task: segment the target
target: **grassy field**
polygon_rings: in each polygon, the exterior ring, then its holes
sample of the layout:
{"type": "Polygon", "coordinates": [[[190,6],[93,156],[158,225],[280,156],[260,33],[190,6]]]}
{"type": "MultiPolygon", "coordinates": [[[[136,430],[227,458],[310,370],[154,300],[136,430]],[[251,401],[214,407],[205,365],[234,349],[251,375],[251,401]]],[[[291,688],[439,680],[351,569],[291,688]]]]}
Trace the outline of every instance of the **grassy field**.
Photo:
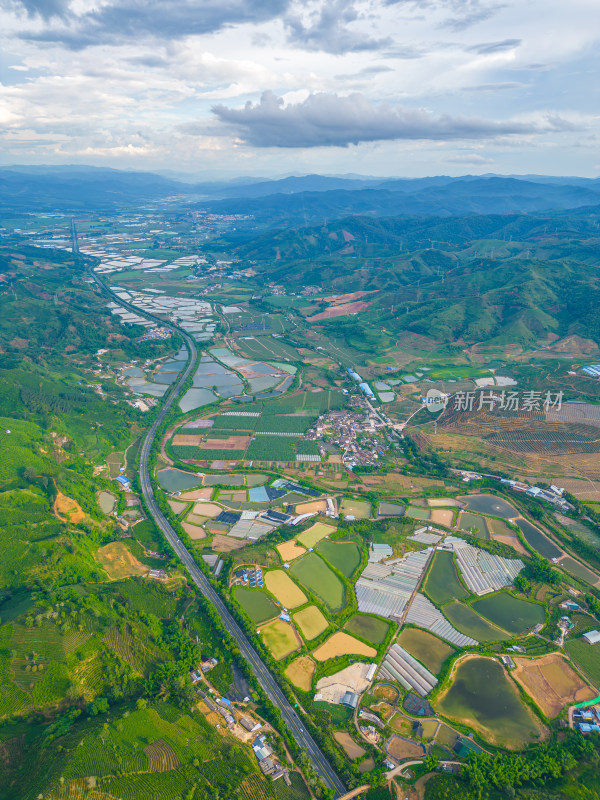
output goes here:
{"type": "Polygon", "coordinates": [[[357,614],[348,621],[344,627],[345,630],[377,645],[381,644],[385,639],[389,628],[389,624],[383,620],[369,615],[357,614]]]}
{"type": "Polygon", "coordinates": [[[340,511],[345,517],[349,516],[353,516],[357,519],[369,519],[371,515],[371,503],[364,501],[356,500],[348,498],[344,498],[341,504],[340,511]]]}
{"type": "Polygon", "coordinates": [[[598,649],[599,645],[591,645],[581,638],[571,640],[567,640],[565,647],[568,653],[575,663],[589,679],[600,692],[600,653],[598,649]]]}
{"type": "Polygon", "coordinates": [[[361,562],[361,554],[357,544],[350,542],[344,542],[340,543],[329,540],[322,540],[317,548],[317,552],[321,554],[328,562],[348,578],[350,578],[361,562]]]}
{"type": "Polygon", "coordinates": [[[473,657],[460,663],[456,670],[452,683],[448,691],[435,702],[436,710],[451,720],[455,720],[471,727],[490,743],[501,745],[512,750],[518,750],[539,739],[544,733],[543,727],[521,700],[517,690],[510,681],[501,665],[490,659],[473,657]]]}
{"type": "Polygon", "coordinates": [[[315,605],[310,605],[293,615],[294,622],[300,630],[305,640],[309,641],[315,638],[328,628],[329,623],[320,610],[315,605]]]}
{"type": "Polygon", "coordinates": [[[294,608],[304,604],[307,600],[306,596],[302,591],[289,577],[287,573],[282,570],[273,570],[266,573],[264,580],[266,588],[270,591],[283,606],[287,608],[294,608]]]}
{"type": "Polygon", "coordinates": [[[454,648],[426,631],[420,629],[410,628],[405,628],[398,638],[398,643],[433,673],[438,674],[444,661],[455,652],[454,648]]]}
{"type": "Polygon", "coordinates": [[[293,576],[318,598],[323,601],[330,611],[335,612],[340,610],[343,606],[345,598],[345,589],[339,578],[333,573],[322,559],[316,553],[310,553],[295,561],[290,570],[293,576]]]}
{"type": "Polygon", "coordinates": [[[496,625],[511,633],[521,633],[544,621],[545,611],[543,606],[520,599],[506,591],[502,591],[488,596],[483,597],[472,604],[473,609],[496,625]]]}
{"type": "Polygon", "coordinates": [[[300,643],[294,630],[290,624],[282,620],[278,619],[261,628],[260,634],[263,640],[275,659],[280,660],[286,657],[296,650],[300,647],[300,643]]]}
{"type": "Polygon", "coordinates": [[[307,548],[312,548],[326,536],[330,536],[338,530],[335,526],[329,525],[321,522],[317,522],[297,537],[300,544],[307,548]]]}
{"type": "Polygon", "coordinates": [[[458,577],[452,553],[439,550],[435,555],[431,566],[428,572],[423,588],[425,594],[437,605],[442,605],[453,600],[459,600],[468,596],[469,592],[462,584],[458,577]]]}
{"type": "Polygon", "coordinates": [[[261,623],[274,617],[279,614],[279,609],[276,605],[266,593],[259,589],[249,589],[242,587],[235,587],[234,594],[236,600],[254,623],[261,623]]]}
{"type": "Polygon", "coordinates": [[[467,605],[458,602],[454,602],[444,607],[444,613],[448,620],[461,632],[476,639],[481,642],[486,642],[504,640],[511,638],[509,634],[492,625],[480,616],[467,605]]]}

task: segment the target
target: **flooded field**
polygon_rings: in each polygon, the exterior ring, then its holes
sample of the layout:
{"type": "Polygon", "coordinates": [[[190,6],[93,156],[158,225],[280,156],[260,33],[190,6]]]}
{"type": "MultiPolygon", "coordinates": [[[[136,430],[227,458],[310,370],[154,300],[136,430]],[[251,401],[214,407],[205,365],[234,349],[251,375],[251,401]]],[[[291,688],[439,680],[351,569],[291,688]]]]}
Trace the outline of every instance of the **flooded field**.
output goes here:
{"type": "Polygon", "coordinates": [[[510,519],[514,518],[518,516],[518,512],[514,507],[504,500],[493,495],[485,494],[464,496],[459,498],[464,504],[467,509],[474,512],[510,519]]]}
{"type": "Polygon", "coordinates": [[[168,492],[183,491],[194,488],[202,484],[202,477],[173,468],[169,468],[158,471],[157,475],[158,481],[161,487],[168,492]]]}

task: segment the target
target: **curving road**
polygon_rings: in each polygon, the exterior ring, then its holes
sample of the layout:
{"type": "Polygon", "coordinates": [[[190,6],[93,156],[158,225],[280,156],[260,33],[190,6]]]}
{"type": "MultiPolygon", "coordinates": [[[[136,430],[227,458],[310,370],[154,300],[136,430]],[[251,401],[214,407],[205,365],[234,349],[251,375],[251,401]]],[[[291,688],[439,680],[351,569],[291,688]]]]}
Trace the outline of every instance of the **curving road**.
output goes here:
{"type": "MultiPolygon", "coordinates": [[[[149,512],[171,546],[186,568],[190,576],[202,594],[216,609],[224,626],[236,643],[242,655],[250,665],[263,691],[278,710],[297,743],[305,750],[321,780],[340,797],[346,793],[346,789],[312,737],[305,729],[299,716],[286,698],[276,681],[201,569],[197,565],[189,552],[157,504],[150,478],[149,457],[156,434],[167,413],[179,396],[182,386],[195,368],[197,357],[197,347],[193,339],[181,330],[177,330],[189,348],[190,360],[186,368],[168,395],[158,415],[145,437],[141,448],[139,469],[142,492],[149,512]]],[[[130,305],[119,298],[91,271],[95,280],[115,301],[129,309],[130,305]]],[[[136,308],[136,314],[144,313],[136,308]]],[[[148,314],[148,318],[157,319],[148,314]]]]}

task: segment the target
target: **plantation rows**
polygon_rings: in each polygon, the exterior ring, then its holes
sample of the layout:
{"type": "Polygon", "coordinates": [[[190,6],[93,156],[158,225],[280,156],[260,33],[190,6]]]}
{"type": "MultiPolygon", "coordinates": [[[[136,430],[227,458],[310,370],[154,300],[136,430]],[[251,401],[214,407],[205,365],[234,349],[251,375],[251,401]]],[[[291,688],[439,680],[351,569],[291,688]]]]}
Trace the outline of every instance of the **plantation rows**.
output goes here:
{"type": "Polygon", "coordinates": [[[487,439],[492,443],[510,450],[523,453],[536,452],[551,454],[555,453],[564,454],[568,452],[595,453],[600,451],[600,432],[588,426],[572,425],[548,424],[546,430],[537,430],[503,431],[495,434],[487,439]],[[591,431],[594,435],[590,436],[591,431]]]}

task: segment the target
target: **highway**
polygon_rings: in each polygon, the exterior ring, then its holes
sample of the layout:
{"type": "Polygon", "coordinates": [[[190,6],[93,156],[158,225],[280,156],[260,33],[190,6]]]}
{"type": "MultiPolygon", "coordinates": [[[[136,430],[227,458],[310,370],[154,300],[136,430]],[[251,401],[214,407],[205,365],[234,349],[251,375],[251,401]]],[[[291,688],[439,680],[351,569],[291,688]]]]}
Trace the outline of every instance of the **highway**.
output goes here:
{"type": "MultiPolygon", "coordinates": [[[[303,725],[302,721],[283,693],[273,676],[227,608],[219,595],[195,561],[157,504],[150,478],[149,457],[156,434],[167,413],[179,396],[182,387],[196,366],[197,348],[193,339],[179,328],[178,333],[183,337],[189,350],[190,358],[188,365],[168,395],[157,417],[145,437],[140,452],[139,472],[142,491],[149,512],[202,594],[216,609],[224,626],[236,643],[243,657],[249,664],[266,696],[280,712],[284,721],[298,745],[305,750],[317,773],[325,785],[334,791],[337,797],[345,795],[346,789],[320,749],[303,725]]],[[[129,309],[130,305],[119,298],[90,270],[97,283],[117,302],[129,309]]],[[[136,314],[145,313],[136,308],[136,314]]],[[[148,318],[157,319],[147,313],[148,318]]]]}

